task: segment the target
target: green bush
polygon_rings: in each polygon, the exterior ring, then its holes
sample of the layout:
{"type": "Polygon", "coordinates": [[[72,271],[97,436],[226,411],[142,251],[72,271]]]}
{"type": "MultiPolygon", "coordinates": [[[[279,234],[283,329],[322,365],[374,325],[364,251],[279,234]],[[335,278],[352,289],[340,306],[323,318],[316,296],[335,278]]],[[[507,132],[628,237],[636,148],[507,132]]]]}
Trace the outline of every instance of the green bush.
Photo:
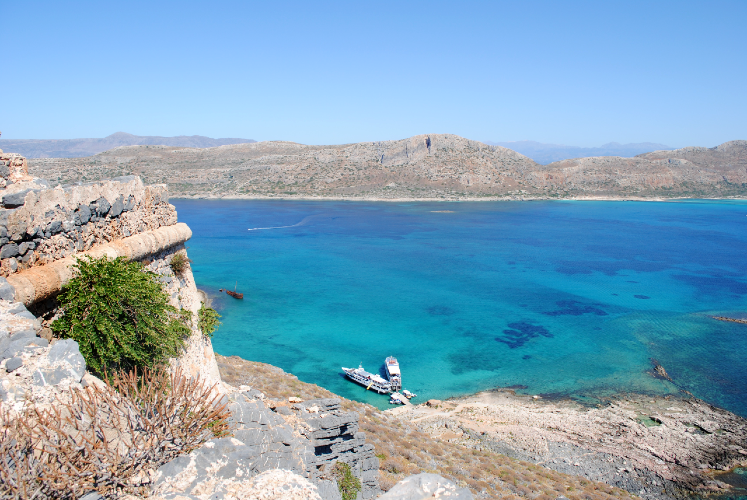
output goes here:
{"type": "Polygon", "coordinates": [[[357,493],[361,490],[361,484],[359,479],[354,476],[350,467],[347,463],[337,461],[332,469],[332,475],[337,481],[339,490],[343,500],[353,500],[357,497],[357,493]]]}
{"type": "Polygon", "coordinates": [[[201,307],[198,312],[198,327],[205,337],[211,338],[214,332],[222,323],[218,320],[221,316],[216,310],[201,304],[201,307]]]}
{"type": "Polygon", "coordinates": [[[171,268],[175,275],[179,275],[186,269],[188,264],[192,262],[184,253],[181,252],[174,254],[169,264],[171,268]]]}
{"type": "Polygon", "coordinates": [[[89,369],[98,374],[120,370],[128,371],[137,367],[153,367],[178,354],[184,344],[184,338],[190,334],[190,315],[178,310],[169,304],[168,297],[154,273],[144,270],[140,263],[127,261],[123,258],[112,259],[87,257],[78,260],[74,267],[74,276],[57,298],[63,315],[52,323],[51,328],[59,337],[76,340],[89,369]]]}

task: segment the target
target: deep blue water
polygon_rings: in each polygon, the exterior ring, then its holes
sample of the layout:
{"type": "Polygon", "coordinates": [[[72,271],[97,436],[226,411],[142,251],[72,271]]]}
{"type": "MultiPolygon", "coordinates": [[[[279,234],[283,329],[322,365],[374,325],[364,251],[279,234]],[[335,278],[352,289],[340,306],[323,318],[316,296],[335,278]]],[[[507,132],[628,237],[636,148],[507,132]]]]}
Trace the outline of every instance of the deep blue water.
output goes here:
{"type": "Polygon", "coordinates": [[[419,394],[418,401],[467,394],[494,387],[525,386],[524,393],[603,397],[621,392],[676,393],[683,389],[712,403],[747,417],[747,325],[714,321],[709,314],[744,316],[747,311],[747,202],[571,202],[390,203],[315,201],[233,201],[173,200],[181,221],[189,224],[195,234],[188,244],[197,286],[214,295],[223,323],[212,341],[217,353],[270,363],[346,397],[386,407],[388,398],[368,392],[340,376],[340,366],[363,366],[370,371],[381,369],[385,356],[394,355],[400,360],[405,387],[419,394]],[[654,379],[649,373],[652,357],[665,367],[675,383],[654,379]],[[239,301],[217,292],[218,288],[233,287],[236,280],[246,299],[239,301]]]}

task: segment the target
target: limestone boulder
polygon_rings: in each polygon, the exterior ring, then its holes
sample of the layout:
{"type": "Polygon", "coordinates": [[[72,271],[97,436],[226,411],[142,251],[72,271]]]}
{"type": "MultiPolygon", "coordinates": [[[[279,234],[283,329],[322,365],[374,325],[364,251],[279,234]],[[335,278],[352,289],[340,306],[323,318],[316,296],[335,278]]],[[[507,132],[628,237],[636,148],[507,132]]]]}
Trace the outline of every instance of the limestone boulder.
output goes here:
{"type": "Polygon", "coordinates": [[[451,481],[446,479],[439,475],[430,473],[422,473],[405,478],[399,482],[386,493],[380,497],[380,500],[422,500],[434,498],[441,498],[453,500],[473,500],[474,498],[471,492],[465,488],[460,488],[451,481]]]}

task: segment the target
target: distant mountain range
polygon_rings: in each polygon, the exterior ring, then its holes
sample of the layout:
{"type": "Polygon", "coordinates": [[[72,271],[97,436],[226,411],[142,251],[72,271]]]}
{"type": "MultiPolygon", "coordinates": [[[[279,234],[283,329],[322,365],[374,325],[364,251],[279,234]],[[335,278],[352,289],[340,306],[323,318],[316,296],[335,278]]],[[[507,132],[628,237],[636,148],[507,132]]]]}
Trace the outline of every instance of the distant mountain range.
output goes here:
{"type": "Polygon", "coordinates": [[[231,138],[221,138],[215,139],[202,136],[180,136],[172,137],[150,136],[138,136],[122,132],[118,132],[103,138],[91,138],[56,140],[16,140],[0,139],[0,149],[6,152],[18,153],[28,158],[71,158],[86,157],[121,146],[150,145],[160,145],[176,147],[206,148],[232,144],[249,143],[257,142],[251,139],[231,138]]]}
{"type": "Polygon", "coordinates": [[[655,143],[636,143],[622,144],[614,142],[608,143],[596,148],[589,148],[543,143],[525,140],[526,141],[502,142],[496,142],[486,141],[485,144],[502,146],[513,150],[532,159],[537,163],[546,164],[567,159],[587,157],[606,156],[633,157],[645,153],[662,150],[674,150],[671,146],[655,143]]]}
{"type": "MultiPolygon", "coordinates": [[[[118,132],[103,138],[92,138],[57,140],[38,140],[34,139],[20,140],[0,139],[0,149],[6,152],[18,153],[28,158],[74,158],[91,156],[120,146],[159,145],[178,147],[206,148],[232,144],[253,143],[257,141],[251,139],[233,138],[221,138],[215,139],[203,136],[180,136],[172,137],[150,136],[138,136],[122,132],[118,132]]],[[[485,144],[501,146],[517,152],[543,165],[562,160],[585,157],[606,156],[632,157],[644,153],[662,150],[671,150],[675,148],[656,143],[637,143],[623,144],[612,142],[597,148],[588,148],[544,143],[528,141],[498,142],[485,141],[485,144]]]]}

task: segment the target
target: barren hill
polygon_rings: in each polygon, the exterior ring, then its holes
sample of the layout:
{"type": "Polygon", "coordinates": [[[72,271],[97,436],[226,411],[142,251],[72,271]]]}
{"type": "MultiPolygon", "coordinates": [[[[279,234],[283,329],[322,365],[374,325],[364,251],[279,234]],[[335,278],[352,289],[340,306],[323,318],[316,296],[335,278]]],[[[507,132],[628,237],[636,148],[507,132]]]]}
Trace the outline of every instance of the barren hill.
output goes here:
{"type": "Polygon", "coordinates": [[[116,147],[128,145],[162,145],[201,148],[214,147],[227,144],[256,142],[250,139],[228,138],[215,139],[202,136],[180,136],[172,137],[150,136],[138,136],[122,132],[118,132],[103,138],[92,138],[57,140],[12,140],[6,139],[0,140],[0,149],[20,154],[28,158],[48,158],[53,157],[70,158],[90,156],[116,147]]]}
{"type": "Polygon", "coordinates": [[[312,146],[278,141],[231,145],[202,149],[161,146],[124,146],[86,158],[29,160],[32,174],[63,184],[133,174],[142,176],[147,183],[167,183],[174,197],[327,197],[405,199],[486,199],[601,197],[615,198],[712,197],[744,196],[747,192],[747,141],[733,141],[712,149],[690,148],[649,153],[632,158],[597,157],[568,160],[542,165],[514,151],[448,134],[429,134],[393,141],[324,146],[312,146]]]}

